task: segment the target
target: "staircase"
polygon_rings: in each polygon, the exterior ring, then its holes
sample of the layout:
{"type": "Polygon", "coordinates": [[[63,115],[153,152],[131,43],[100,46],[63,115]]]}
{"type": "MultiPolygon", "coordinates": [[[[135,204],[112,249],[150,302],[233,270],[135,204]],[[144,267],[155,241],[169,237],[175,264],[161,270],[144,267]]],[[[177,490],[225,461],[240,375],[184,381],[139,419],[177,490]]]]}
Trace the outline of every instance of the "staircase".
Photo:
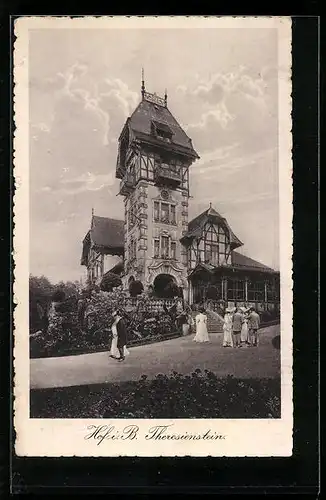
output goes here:
{"type": "MultiPolygon", "coordinates": [[[[204,313],[207,315],[207,325],[208,333],[222,333],[223,331],[223,320],[221,316],[215,312],[213,311],[208,310],[204,313]]],[[[194,311],[192,314],[194,319],[198,313],[194,311]]]]}

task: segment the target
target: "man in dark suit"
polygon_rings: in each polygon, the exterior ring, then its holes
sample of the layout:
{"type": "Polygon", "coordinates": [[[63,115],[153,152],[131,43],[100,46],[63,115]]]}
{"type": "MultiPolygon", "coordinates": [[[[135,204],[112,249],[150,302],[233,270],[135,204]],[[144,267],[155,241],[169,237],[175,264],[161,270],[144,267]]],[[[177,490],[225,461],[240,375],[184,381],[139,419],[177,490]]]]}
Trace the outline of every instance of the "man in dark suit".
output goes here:
{"type": "Polygon", "coordinates": [[[114,322],[116,326],[117,334],[117,347],[119,351],[120,356],[117,361],[123,361],[125,358],[125,354],[127,342],[127,332],[125,323],[122,317],[120,316],[119,311],[115,311],[113,314],[114,322]]]}

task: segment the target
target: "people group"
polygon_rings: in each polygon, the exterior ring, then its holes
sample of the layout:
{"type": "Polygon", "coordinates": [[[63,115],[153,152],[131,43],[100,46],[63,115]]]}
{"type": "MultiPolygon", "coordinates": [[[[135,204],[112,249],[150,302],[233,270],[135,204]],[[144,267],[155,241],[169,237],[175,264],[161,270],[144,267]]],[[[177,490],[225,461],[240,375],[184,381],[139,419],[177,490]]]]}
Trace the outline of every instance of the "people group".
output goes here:
{"type": "Polygon", "coordinates": [[[258,331],[260,326],[260,317],[253,307],[245,308],[237,307],[233,309],[227,308],[225,312],[223,327],[223,347],[232,347],[236,348],[241,347],[257,347],[259,343],[258,331]]]}
{"type": "MultiPolygon", "coordinates": [[[[235,348],[244,347],[257,347],[259,343],[258,331],[260,326],[260,317],[253,307],[246,308],[236,307],[232,309],[228,307],[225,311],[223,327],[223,347],[231,347],[235,348]]],[[[179,310],[177,316],[175,317],[177,326],[181,326],[183,335],[188,335],[193,326],[195,329],[195,335],[193,341],[199,343],[208,343],[210,340],[208,332],[207,319],[204,307],[200,307],[197,315],[193,318],[192,311],[188,305],[179,310]]],[[[115,311],[113,315],[112,333],[111,356],[119,361],[123,361],[129,353],[127,349],[127,331],[123,320],[119,312],[115,311]]]]}
{"type": "Polygon", "coordinates": [[[120,362],[124,361],[125,357],[130,354],[127,348],[127,331],[125,323],[119,311],[114,311],[112,315],[113,321],[111,329],[112,333],[112,339],[111,343],[110,356],[115,359],[116,359],[120,362]]]}
{"type": "MultiPolygon", "coordinates": [[[[225,308],[223,327],[223,347],[230,347],[235,348],[244,347],[257,347],[259,343],[259,338],[258,331],[260,327],[260,317],[253,307],[239,307],[235,306],[234,308],[225,308]]],[[[194,314],[190,306],[177,298],[171,307],[164,306],[165,313],[169,315],[176,328],[185,336],[194,331],[193,341],[199,343],[206,343],[210,341],[208,332],[207,317],[204,306],[200,306],[197,314],[194,314]]],[[[111,334],[111,339],[110,356],[119,361],[124,361],[126,357],[129,353],[127,347],[127,329],[122,312],[115,310],[112,315],[111,334]]],[[[77,303],[77,320],[80,328],[83,329],[91,326],[92,320],[97,315],[97,311],[92,309],[92,301],[90,296],[86,294],[82,294],[77,303]]],[[[63,299],[61,296],[58,298],[54,297],[50,307],[46,314],[38,303],[37,305],[40,318],[46,318],[46,326],[49,332],[61,325],[61,311],[60,306],[63,299]]],[[[95,290],[91,293],[95,296],[95,290]]]]}

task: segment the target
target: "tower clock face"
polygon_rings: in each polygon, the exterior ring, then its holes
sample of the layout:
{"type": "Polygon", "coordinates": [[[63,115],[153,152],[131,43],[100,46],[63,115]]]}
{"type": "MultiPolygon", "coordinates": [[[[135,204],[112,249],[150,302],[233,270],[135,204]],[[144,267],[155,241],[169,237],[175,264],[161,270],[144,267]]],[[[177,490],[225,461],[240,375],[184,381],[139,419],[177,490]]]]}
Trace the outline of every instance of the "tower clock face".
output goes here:
{"type": "Polygon", "coordinates": [[[164,189],[164,190],[161,191],[161,197],[165,200],[169,198],[169,193],[168,191],[164,189]]]}

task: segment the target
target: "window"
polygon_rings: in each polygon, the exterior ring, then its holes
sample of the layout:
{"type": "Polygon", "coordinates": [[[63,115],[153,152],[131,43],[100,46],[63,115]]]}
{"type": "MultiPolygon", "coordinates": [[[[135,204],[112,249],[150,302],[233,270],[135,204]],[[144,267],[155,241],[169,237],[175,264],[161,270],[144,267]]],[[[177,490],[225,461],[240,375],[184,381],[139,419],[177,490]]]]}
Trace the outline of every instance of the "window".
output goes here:
{"type": "Polygon", "coordinates": [[[154,121],[152,123],[152,129],[153,133],[156,137],[166,141],[170,143],[173,134],[172,133],[171,129],[165,123],[161,123],[154,121]]]}
{"type": "Polygon", "coordinates": [[[171,242],[171,259],[175,260],[176,258],[176,242],[171,242]]]}
{"type": "Polygon", "coordinates": [[[175,205],[170,205],[170,219],[172,224],[176,224],[176,209],[175,205]]]}
{"type": "Polygon", "coordinates": [[[209,243],[205,242],[205,263],[209,263],[216,266],[218,265],[218,252],[219,246],[215,243],[209,243]]]}
{"type": "Polygon", "coordinates": [[[171,259],[176,259],[176,242],[170,240],[172,239],[168,236],[161,236],[158,238],[154,239],[154,258],[171,259]]]}
{"type": "Polygon", "coordinates": [[[160,222],[165,224],[169,224],[176,225],[176,206],[173,204],[164,202],[154,201],[153,211],[154,217],[154,222],[160,222]]]}
{"type": "Polygon", "coordinates": [[[154,258],[159,258],[160,246],[160,244],[159,239],[155,239],[157,240],[154,240],[154,258]]]}
{"type": "Polygon", "coordinates": [[[226,257],[228,249],[227,238],[224,228],[220,226],[214,225],[208,223],[205,228],[204,233],[204,245],[200,244],[201,248],[199,248],[201,254],[205,254],[201,258],[207,263],[217,266],[226,263],[226,257]]]}
{"type": "Polygon", "coordinates": [[[169,237],[165,236],[162,236],[161,239],[161,254],[162,258],[169,258],[169,237]]]}
{"type": "Polygon", "coordinates": [[[162,203],[161,206],[161,222],[165,223],[169,223],[169,205],[165,203],[162,203]]]}
{"type": "Polygon", "coordinates": [[[264,302],[265,290],[265,285],[263,281],[259,281],[255,282],[248,282],[248,301],[255,301],[264,302]]]}
{"type": "Polygon", "coordinates": [[[227,281],[227,296],[228,300],[240,301],[244,301],[245,299],[245,282],[240,280],[233,280],[229,278],[227,281]]]}
{"type": "Polygon", "coordinates": [[[160,217],[159,212],[160,214],[160,207],[159,202],[155,201],[154,204],[154,221],[157,222],[159,221],[160,217]]]}
{"type": "Polygon", "coordinates": [[[267,293],[267,301],[273,302],[272,301],[278,300],[279,296],[279,284],[273,280],[274,281],[269,281],[266,283],[267,293]]]}

